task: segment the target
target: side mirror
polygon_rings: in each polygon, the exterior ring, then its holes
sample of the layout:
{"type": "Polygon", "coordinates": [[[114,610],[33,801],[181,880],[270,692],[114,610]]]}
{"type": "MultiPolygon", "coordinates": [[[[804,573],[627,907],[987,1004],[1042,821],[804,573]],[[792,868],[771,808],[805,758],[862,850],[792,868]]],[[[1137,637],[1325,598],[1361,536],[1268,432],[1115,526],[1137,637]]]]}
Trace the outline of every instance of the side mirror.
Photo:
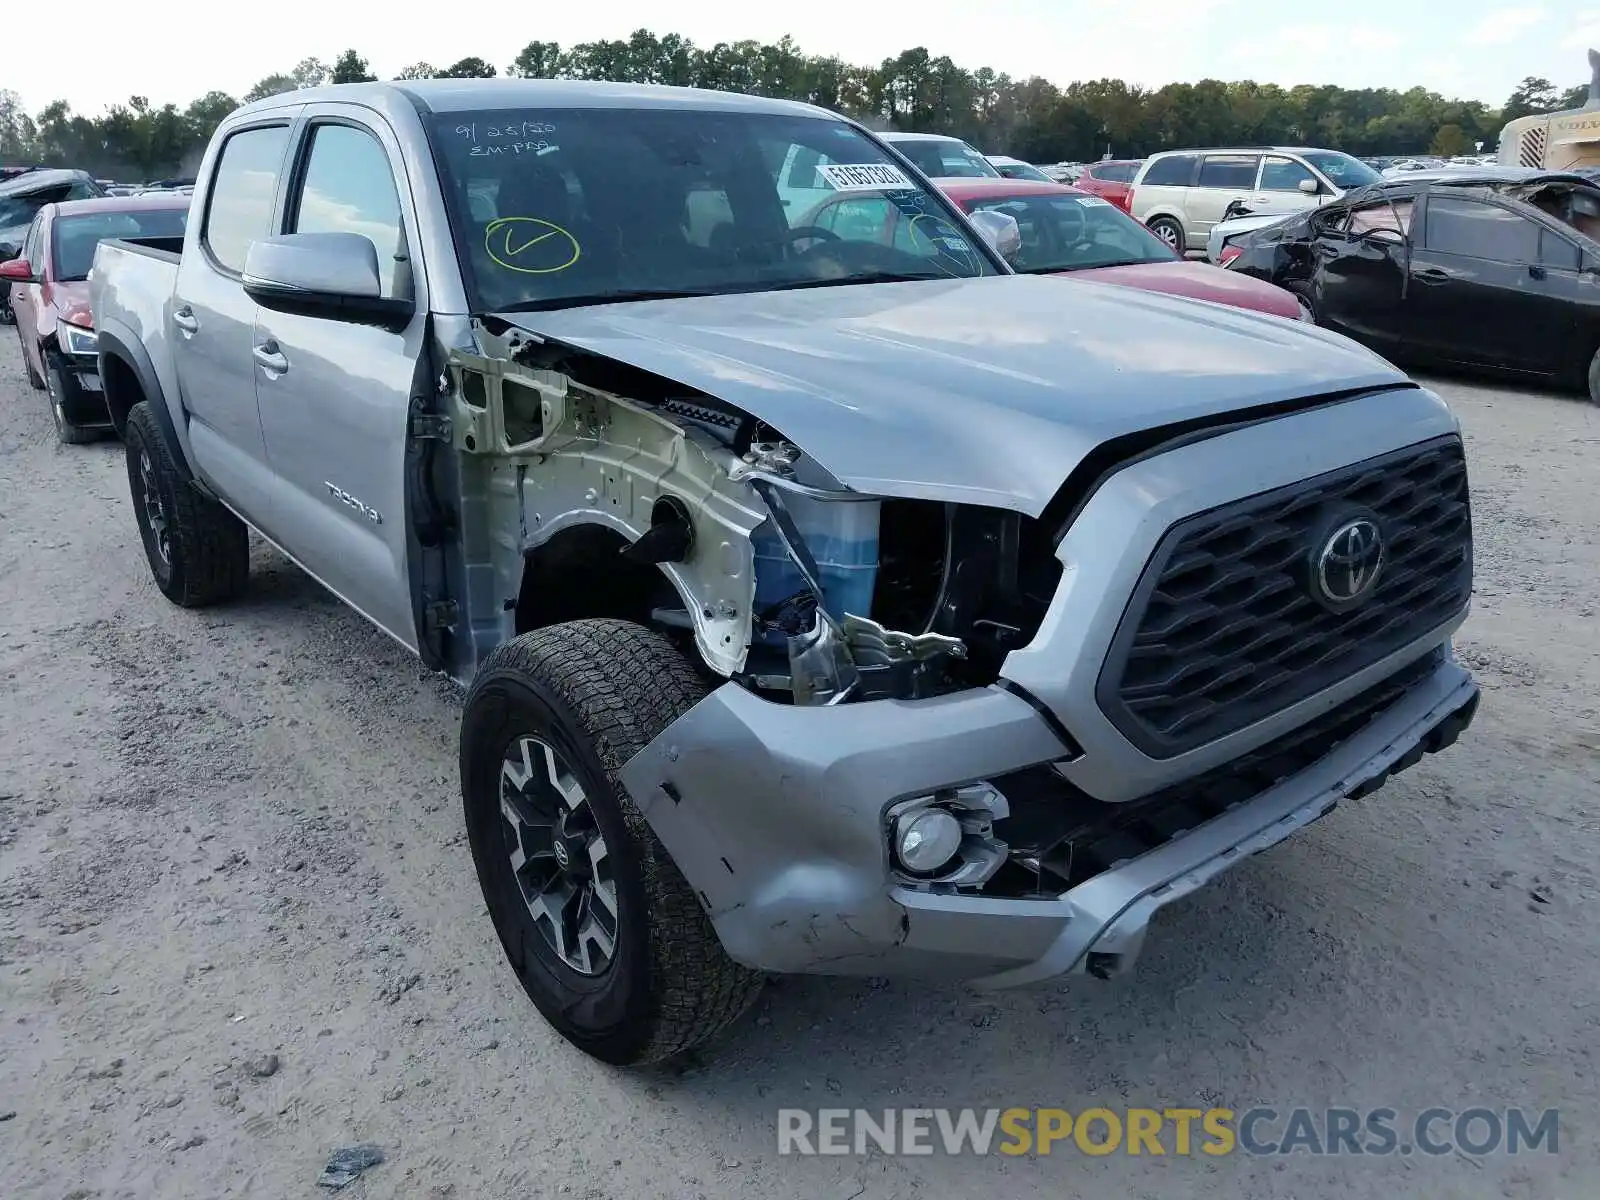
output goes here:
{"type": "Polygon", "coordinates": [[[0,264],[0,279],[12,282],[36,282],[30,263],[25,259],[14,257],[0,264]]]}
{"type": "Polygon", "coordinates": [[[1020,227],[1014,217],[991,210],[981,210],[970,215],[968,219],[986,243],[1007,262],[1012,261],[1021,249],[1020,227]]]}
{"type": "Polygon", "coordinates": [[[1314,196],[1319,194],[1321,190],[1319,183],[1317,181],[1309,179],[1304,179],[1298,182],[1298,190],[1304,194],[1314,196]]]}
{"type": "Polygon", "coordinates": [[[241,281],[246,294],[267,309],[397,330],[404,327],[416,310],[412,298],[384,298],[376,246],[364,235],[340,232],[286,234],[270,237],[250,244],[241,281]]]}

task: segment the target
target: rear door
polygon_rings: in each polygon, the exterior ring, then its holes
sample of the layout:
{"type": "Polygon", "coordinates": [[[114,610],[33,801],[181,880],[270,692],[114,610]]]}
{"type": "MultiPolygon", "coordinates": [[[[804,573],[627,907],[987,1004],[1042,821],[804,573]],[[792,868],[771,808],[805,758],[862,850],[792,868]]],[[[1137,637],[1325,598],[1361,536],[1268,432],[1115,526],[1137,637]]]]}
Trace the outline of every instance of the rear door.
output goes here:
{"type": "Polygon", "coordinates": [[[1366,205],[1346,213],[1319,214],[1311,219],[1317,231],[1313,244],[1312,302],[1320,323],[1386,353],[1399,352],[1405,338],[1400,319],[1405,287],[1405,266],[1415,201],[1399,199],[1366,205]]]}
{"type": "MultiPolygon", "coordinates": [[[[1554,283],[1540,258],[1543,225],[1509,205],[1492,199],[1449,195],[1436,191],[1426,197],[1421,244],[1412,253],[1405,322],[1409,336],[1432,355],[1444,360],[1545,372],[1571,336],[1572,308],[1561,296],[1560,273],[1554,283]]],[[[1558,248],[1553,242],[1547,250],[1554,255],[1558,248]]]]}
{"type": "Polygon", "coordinates": [[[1206,154],[1201,161],[1195,184],[1185,195],[1185,222],[1191,246],[1197,241],[1203,245],[1212,227],[1222,220],[1230,205],[1237,201],[1248,203],[1253,194],[1261,159],[1258,154],[1206,154]]]}
{"type": "Polygon", "coordinates": [[[251,337],[257,306],[243,291],[241,276],[250,244],[271,232],[289,144],[293,108],[230,131],[218,149],[201,219],[187,230],[167,330],[184,407],[189,415],[190,444],[200,475],[257,527],[270,528],[272,485],[258,407],[251,337]]]}
{"type": "Polygon", "coordinates": [[[372,240],[384,275],[385,296],[414,298],[417,312],[400,331],[260,308],[251,333],[251,352],[267,453],[275,478],[273,529],[278,542],[337,595],[410,648],[418,645],[407,562],[405,471],[410,398],[425,351],[428,311],[422,270],[413,270],[410,248],[420,245],[403,154],[389,125],[367,110],[345,105],[309,105],[296,138],[292,186],[285,198],[283,232],[347,232],[372,240]]]}

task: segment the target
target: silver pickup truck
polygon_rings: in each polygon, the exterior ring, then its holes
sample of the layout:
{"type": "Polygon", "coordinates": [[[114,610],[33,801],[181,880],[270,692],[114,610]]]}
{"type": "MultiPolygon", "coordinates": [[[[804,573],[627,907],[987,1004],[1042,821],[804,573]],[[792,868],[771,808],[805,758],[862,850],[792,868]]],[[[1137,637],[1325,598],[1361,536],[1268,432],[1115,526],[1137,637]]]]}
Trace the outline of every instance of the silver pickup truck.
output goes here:
{"type": "Polygon", "coordinates": [[[182,244],[105,242],[92,275],[102,377],[126,449],[134,512],[156,583],[178,605],[220,603],[247,585],[251,528],[394,638],[468,687],[459,743],[466,830],[493,924],[528,995],[564,1036],[607,1062],[657,1061],[706,1039],[744,1011],[766,973],[913,974],[1008,988],[1076,971],[1104,977],[1134,960],[1155,911],[1457,739],[1479,696],[1449,647],[1472,591],[1469,492],[1458,424],[1441,400],[1348,340],[1291,322],[1127,289],[1012,273],[1005,259],[1016,228],[967,221],[894,149],[843,118],[807,106],[737,95],[564,81],[438,81],[294,91],[236,110],[208,148],[182,244]]]}

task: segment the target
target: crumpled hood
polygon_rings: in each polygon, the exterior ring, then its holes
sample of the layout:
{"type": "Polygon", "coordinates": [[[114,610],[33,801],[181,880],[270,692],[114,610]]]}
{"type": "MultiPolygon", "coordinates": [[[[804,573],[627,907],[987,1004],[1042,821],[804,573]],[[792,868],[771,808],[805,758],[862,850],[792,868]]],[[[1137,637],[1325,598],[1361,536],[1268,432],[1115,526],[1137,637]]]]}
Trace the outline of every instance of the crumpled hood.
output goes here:
{"type": "Polygon", "coordinates": [[[1299,301],[1292,294],[1272,284],[1204,263],[1180,260],[1080,270],[1066,274],[1075,279],[1114,284],[1218,303],[1297,320],[1300,313],[1299,301]]]}
{"type": "Polygon", "coordinates": [[[1405,385],[1405,376],[1378,356],[1337,335],[1272,317],[1103,284],[1032,276],[995,276],[975,279],[829,287],[596,306],[547,312],[501,314],[501,319],[533,333],[655,373],[736,405],[792,439],[844,484],[866,492],[995,505],[1037,516],[1086,453],[1111,438],[1161,425],[1327,392],[1405,385]]]}

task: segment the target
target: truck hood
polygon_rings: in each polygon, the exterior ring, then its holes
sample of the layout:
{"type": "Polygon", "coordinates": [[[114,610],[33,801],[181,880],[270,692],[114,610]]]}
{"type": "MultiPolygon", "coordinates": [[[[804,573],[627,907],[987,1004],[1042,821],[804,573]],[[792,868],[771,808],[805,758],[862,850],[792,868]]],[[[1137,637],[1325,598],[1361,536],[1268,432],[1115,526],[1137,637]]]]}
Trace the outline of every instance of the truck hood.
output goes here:
{"type": "Polygon", "coordinates": [[[1407,379],[1387,362],[1342,337],[1281,319],[1106,284],[1030,276],[829,287],[594,306],[548,312],[499,314],[500,319],[542,337],[640,368],[731,403],[783,433],[846,485],[870,493],[996,505],[1037,516],[1087,453],[1113,437],[1165,425],[1328,392],[1402,386],[1407,379]]]}

